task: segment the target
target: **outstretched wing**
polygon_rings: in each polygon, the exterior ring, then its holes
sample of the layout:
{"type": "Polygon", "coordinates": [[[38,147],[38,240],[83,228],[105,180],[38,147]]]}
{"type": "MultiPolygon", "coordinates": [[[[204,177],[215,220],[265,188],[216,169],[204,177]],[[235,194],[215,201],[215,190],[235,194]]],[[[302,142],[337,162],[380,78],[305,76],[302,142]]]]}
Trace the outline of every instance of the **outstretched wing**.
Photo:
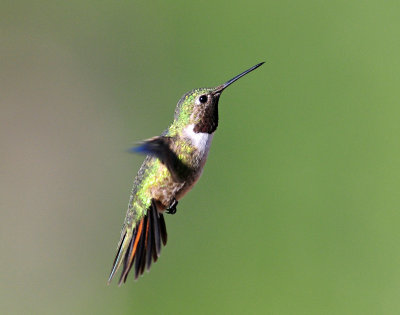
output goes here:
{"type": "Polygon", "coordinates": [[[180,183],[184,182],[192,171],[191,167],[184,163],[178,156],[171,147],[173,145],[174,139],[170,137],[166,136],[157,136],[144,141],[138,146],[131,149],[132,152],[144,154],[152,156],[157,158],[166,166],[175,182],[180,183]]]}
{"type": "Polygon", "coordinates": [[[123,268],[120,276],[119,285],[126,281],[128,275],[134,264],[135,275],[135,279],[142,275],[145,269],[149,270],[153,260],[156,262],[161,252],[161,243],[165,246],[167,242],[167,233],[163,214],[158,212],[154,200],[152,202],[144,217],[138,222],[133,230],[125,227],[122,231],[118,249],[109,278],[108,283],[110,283],[118,269],[123,263],[123,268]]]}

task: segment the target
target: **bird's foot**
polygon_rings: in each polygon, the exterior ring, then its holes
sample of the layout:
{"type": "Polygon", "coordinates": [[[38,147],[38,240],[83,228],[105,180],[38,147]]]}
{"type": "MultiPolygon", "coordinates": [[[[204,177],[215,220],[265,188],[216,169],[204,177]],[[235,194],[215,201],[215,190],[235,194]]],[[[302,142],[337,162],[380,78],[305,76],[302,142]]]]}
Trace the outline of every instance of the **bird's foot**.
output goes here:
{"type": "Polygon", "coordinates": [[[166,210],[167,215],[168,214],[171,214],[172,215],[176,213],[177,209],[178,201],[174,198],[170,205],[169,206],[166,210]]]}

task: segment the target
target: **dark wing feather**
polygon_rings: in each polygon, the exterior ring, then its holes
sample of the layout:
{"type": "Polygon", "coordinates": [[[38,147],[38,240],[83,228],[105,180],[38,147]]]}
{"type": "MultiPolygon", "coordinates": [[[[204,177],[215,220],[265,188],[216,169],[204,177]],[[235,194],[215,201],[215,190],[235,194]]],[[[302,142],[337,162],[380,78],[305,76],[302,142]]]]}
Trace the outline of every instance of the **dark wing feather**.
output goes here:
{"type": "Polygon", "coordinates": [[[171,143],[173,143],[173,138],[165,136],[159,136],[143,141],[140,145],[136,147],[131,150],[133,152],[149,155],[157,158],[166,166],[175,182],[184,182],[187,178],[189,174],[193,172],[193,169],[189,165],[185,164],[171,148],[171,143]]]}

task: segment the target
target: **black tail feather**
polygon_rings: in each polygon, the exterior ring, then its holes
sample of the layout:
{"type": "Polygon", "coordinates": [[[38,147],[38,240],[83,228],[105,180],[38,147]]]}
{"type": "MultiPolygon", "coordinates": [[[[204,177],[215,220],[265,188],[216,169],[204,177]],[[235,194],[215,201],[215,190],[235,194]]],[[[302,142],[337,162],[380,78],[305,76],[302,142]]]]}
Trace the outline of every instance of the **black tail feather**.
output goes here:
{"type": "Polygon", "coordinates": [[[113,266],[109,280],[109,283],[122,262],[123,267],[119,281],[119,284],[126,282],[129,272],[134,265],[135,273],[135,279],[142,275],[146,269],[149,270],[153,261],[156,262],[160,254],[162,245],[160,244],[166,245],[167,237],[167,233],[164,218],[162,214],[158,212],[155,202],[153,201],[145,216],[138,222],[131,235],[126,231],[122,238],[113,266]]]}
{"type": "Polygon", "coordinates": [[[153,232],[151,229],[153,228],[154,230],[154,225],[152,225],[152,217],[153,217],[152,213],[149,213],[149,218],[147,224],[147,229],[146,236],[147,234],[146,243],[146,269],[149,270],[151,266],[152,260],[152,254],[154,245],[153,238],[154,237],[153,232]]]}
{"type": "Polygon", "coordinates": [[[118,248],[116,256],[114,260],[112,269],[108,280],[108,284],[109,284],[114,276],[116,271],[117,271],[118,267],[119,259],[121,259],[121,257],[120,257],[122,253],[121,250],[125,240],[126,235],[126,231],[123,236],[124,237],[121,237],[120,243],[118,248]]]}
{"type": "Polygon", "coordinates": [[[156,255],[157,257],[160,255],[161,247],[160,231],[159,218],[159,214],[157,210],[154,200],[152,202],[152,212],[151,216],[152,220],[154,234],[154,238],[156,255]]]}
{"type": "MultiPolygon", "coordinates": [[[[145,241],[144,239],[145,239],[143,231],[140,237],[137,251],[136,255],[135,264],[135,279],[137,279],[139,277],[141,268],[142,260],[143,253],[145,249],[144,245],[145,241]]],[[[144,220],[148,217],[146,216],[145,216],[144,220]]]]}
{"type": "Polygon", "coordinates": [[[167,243],[167,232],[165,223],[164,219],[163,214],[160,213],[159,216],[160,222],[159,220],[161,236],[164,247],[167,243]]]}

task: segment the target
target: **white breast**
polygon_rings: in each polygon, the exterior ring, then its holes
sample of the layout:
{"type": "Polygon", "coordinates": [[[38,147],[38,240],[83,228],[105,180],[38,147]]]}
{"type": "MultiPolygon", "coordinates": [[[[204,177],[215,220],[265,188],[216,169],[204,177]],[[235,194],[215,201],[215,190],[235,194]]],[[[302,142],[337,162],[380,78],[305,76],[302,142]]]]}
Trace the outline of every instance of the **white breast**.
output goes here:
{"type": "Polygon", "coordinates": [[[213,134],[203,133],[197,133],[193,131],[195,125],[191,124],[186,127],[183,131],[183,135],[189,139],[191,140],[193,146],[205,157],[207,156],[210,148],[213,137],[213,134]]]}

